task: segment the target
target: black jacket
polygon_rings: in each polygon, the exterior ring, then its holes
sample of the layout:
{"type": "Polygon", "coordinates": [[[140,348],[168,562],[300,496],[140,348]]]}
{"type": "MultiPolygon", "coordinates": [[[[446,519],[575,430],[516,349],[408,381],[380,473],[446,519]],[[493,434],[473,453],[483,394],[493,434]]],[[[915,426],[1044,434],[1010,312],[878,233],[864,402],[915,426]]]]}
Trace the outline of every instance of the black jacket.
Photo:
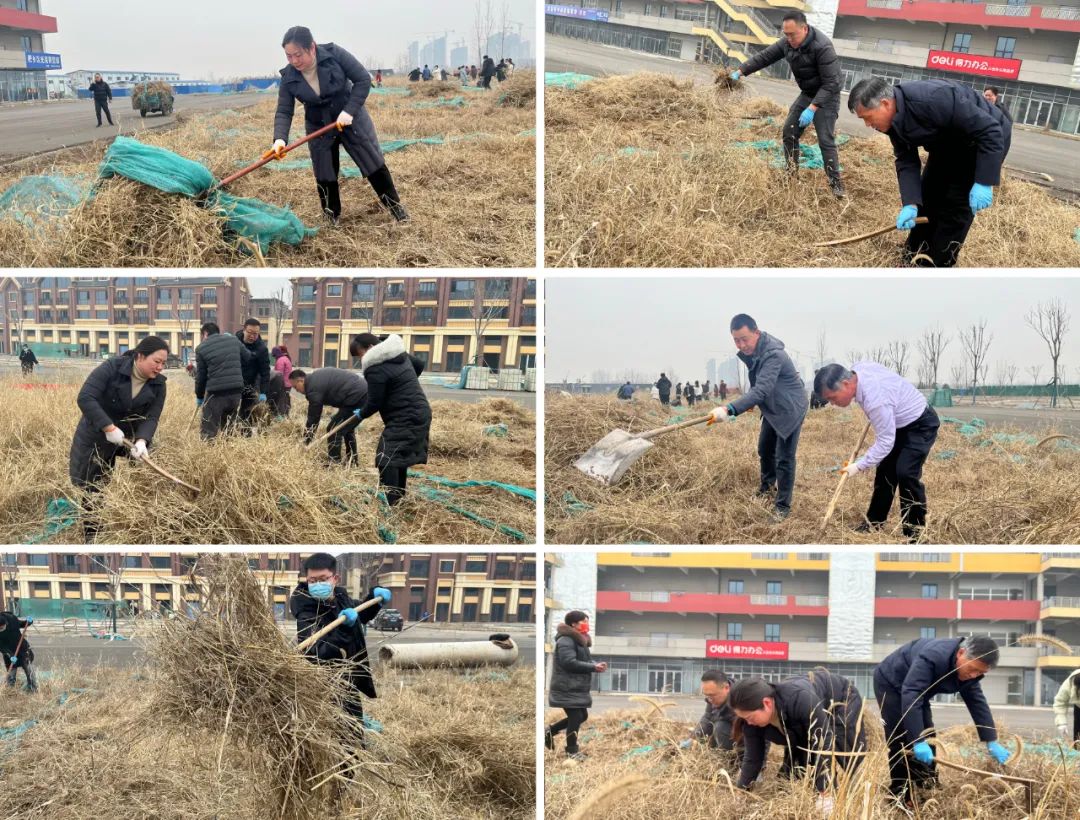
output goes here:
{"type": "Polygon", "coordinates": [[[804,384],[795,366],[785,350],[783,342],[762,331],[754,354],[749,356],[740,352],[736,355],[747,366],[751,389],[728,406],[736,415],[758,406],[764,419],[769,423],[780,437],[788,438],[800,427],[808,408],[808,400],[804,384]]]}
{"type": "Polygon", "coordinates": [[[254,390],[258,393],[265,393],[269,382],[270,366],[270,358],[267,346],[261,335],[251,345],[243,341],[243,329],[235,334],[250,355],[242,363],[243,386],[254,390]]]}
{"type": "Polygon", "coordinates": [[[39,363],[37,357],[31,349],[27,348],[27,349],[20,351],[19,358],[20,362],[24,363],[37,364],[39,363]]]}
{"type": "MultiPolygon", "coordinates": [[[[850,752],[866,749],[865,734],[861,721],[862,700],[858,690],[844,678],[819,667],[806,675],[785,680],[775,685],[775,703],[784,732],[773,726],[759,727],[747,723],[743,728],[745,752],[738,782],[740,788],[747,788],[756,780],[766,760],[769,742],[776,743],[784,747],[784,762],[780,775],[800,778],[810,773],[819,792],[828,786],[833,757],[818,753],[827,751],[850,752]]],[[[840,766],[857,765],[846,758],[836,758],[840,766]]]]}
{"type": "Polygon", "coordinates": [[[802,92],[812,98],[810,102],[820,108],[839,109],[841,82],[840,64],[830,39],[813,27],[809,27],[808,36],[798,48],[794,48],[783,38],[757,53],[738,68],[745,75],[749,75],[783,59],[787,60],[795,80],[802,92]]]}
{"type": "Polygon", "coordinates": [[[110,85],[103,80],[99,81],[90,82],[89,89],[92,94],[95,101],[100,102],[112,101],[112,94],[110,85]]]}
{"type": "Polygon", "coordinates": [[[940,153],[939,161],[950,162],[954,158],[975,156],[975,183],[992,186],[1000,184],[1001,169],[1011,143],[1011,122],[999,107],[993,105],[972,88],[945,80],[933,79],[899,83],[894,86],[896,112],[887,134],[892,144],[902,203],[906,205],[922,205],[921,162],[918,150],[922,146],[932,157],[940,153]]]}
{"type": "Polygon", "coordinates": [[[710,702],[706,701],[705,711],[694,733],[694,737],[707,741],[710,747],[727,751],[733,750],[735,746],[732,735],[734,724],[737,718],[727,701],[720,706],[715,706],[710,702]]]}
{"type": "Polygon", "coordinates": [[[493,77],[496,72],[495,64],[492,58],[488,57],[483,61],[481,71],[481,76],[486,78],[493,77]]]}
{"type": "Polygon", "coordinates": [[[240,393],[245,384],[243,366],[252,356],[247,346],[235,336],[219,333],[208,337],[196,348],[195,396],[202,400],[208,392],[212,396],[240,393]]]}
{"type": "MultiPolygon", "coordinates": [[[[381,603],[358,613],[357,623],[352,627],[342,624],[306,649],[307,656],[321,663],[346,663],[351,666],[350,675],[353,685],[368,697],[375,698],[376,692],[369,664],[363,625],[371,621],[382,607],[381,603]]],[[[295,588],[290,598],[290,610],[297,622],[297,643],[301,642],[336,619],[343,609],[354,607],[373,598],[372,590],[362,601],[353,600],[343,587],[336,587],[331,598],[325,601],[315,599],[309,594],[307,582],[301,582],[295,588]]]]}
{"type": "Polygon", "coordinates": [[[354,371],[330,367],[315,370],[307,375],[304,387],[308,408],[306,423],[306,435],[311,438],[318,426],[325,406],[356,409],[364,406],[369,387],[363,376],[354,371]]]}
{"type": "Polygon", "coordinates": [[[884,684],[900,694],[901,711],[904,715],[902,726],[909,742],[916,741],[927,727],[923,708],[936,694],[959,694],[966,705],[977,729],[980,740],[987,742],[998,739],[993,717],[981,688],[981,676],[962,683],[956,675],[956,655],[964,639],[916,639],[895,650],[878,665],[874,674],[876,684],[884,684]]]}
{"type": "Polygon", "coordinates": [[[656,382],[656,386],[661,397],[661,398],[670,397],[672,384],[666,376],[660,379],[656,382]]]}
{"type": "Polygon", "coordinates": [[[88,441],[104,438],[103,429],[116,424],[131,441],[142,439],[150,444],[156,430],[166,397],[166,377],[160,374],[148,380],[136,398],[132,399],[131,375],[134,364],[134,352],[130,352],[106,361],[93,370],[84,383],[76,400],[82,414],[75,436],[88,441]]]}
{"type": "Polygon", "coordinates": [[[592,679],[596,664],[592,661],[590,649],[592,642],[590,637],[565,624],[558,624],[554,649],[553,667],[549,693],[549,706],[556,708],[589,708],[592,704],[591,691],[592,679]]]}
{"type": "Polygon", "coordinates": [[[13,613],[6,611],[0,611],[0,619],[6,624],[6,628],[0,632],[0,652],[6,660],[14,654],[17,646],[21,657],[25,652],[32,660],[29,641],[24,639],[20,647],[19,643],[23,631],[28,626],[27,621],[19,619],[13,613]]]}
{"type": "Polygon", "coordinates": [[[356,58],[343,48],[330,43],[317,45],[318,74],[320,93],[316,95],[299,70],[290,65],[280,70],[281,78],[273,138],[288,141],[296,102],[298,99],[305,107],[305,121],[309,132],[334,122],[343,110],[357,118],[373,86],[370,74],[356,58]]]}
{"type": "Polygon", "coordinates": [[[401,337],[394,334],[368,351],[360,363],[369,388],[361,416],[362,420],[379,412],[385,426],[377,450],[376,462],[379,467],[407,467],[427,462],[430,426],[432,417],[430,406],[418,380],[424,365],[406,353],[401,337]]]}

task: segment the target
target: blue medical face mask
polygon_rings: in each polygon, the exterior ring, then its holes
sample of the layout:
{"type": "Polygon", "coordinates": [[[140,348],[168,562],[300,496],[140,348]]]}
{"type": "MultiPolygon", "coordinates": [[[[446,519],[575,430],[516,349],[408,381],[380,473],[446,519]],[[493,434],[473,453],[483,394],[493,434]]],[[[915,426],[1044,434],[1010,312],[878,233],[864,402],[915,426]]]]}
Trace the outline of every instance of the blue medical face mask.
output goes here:
{"type": "Polygon", "coordinates": [[[313,598],[321,600],[328,600],[333,595],[333,584],[327,581],[308,583],[308,589],[309,593],[313,598]]]}

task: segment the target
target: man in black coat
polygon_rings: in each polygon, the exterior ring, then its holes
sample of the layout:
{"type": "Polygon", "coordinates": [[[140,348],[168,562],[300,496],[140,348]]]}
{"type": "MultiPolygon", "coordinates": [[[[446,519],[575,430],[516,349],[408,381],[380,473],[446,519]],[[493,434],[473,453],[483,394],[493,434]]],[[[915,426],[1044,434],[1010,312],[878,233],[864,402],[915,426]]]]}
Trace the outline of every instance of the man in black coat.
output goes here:
{"type": "Polygon", "coordinates": [[[261,322],[255,318],[250,318],[245,321],[243,328],[235,334],[250,355],[242,361],[243,386],[239,410],[240,419],[245,423],[244,434],[251,435],[252,413],[256,405],[266,401],[266,394],[270,373],[270,360],[268,348],[260,334],[261,322]]]}
{"type": "Polygon", "coordinates": [[[398,222],[408,221],[409,216],[402,204],[384,159],[374,125],[365,105],[372,83],[371,75],[356,58],[343,48],[332,43],[317,46],[309,29],[299,26],[289,29],[282,43],[289,65],[282,69],[272,151],[279,156],[287,143],[297,99],[304,105],[306,133],[311,133],[336,122],[339,129],[323,135],[307,144],[323,212],[335,224],[342,213],[338,178],[341,146],[368,180],[382,204],[398,222]]]}
{"type": "Polygon", "coordinates": [[[688,748],[694,739],[707,743],[710,748],[725,751],[735,751],[741,761],[743,746],[741,737],[736,744],[733,730],[737,718],[728,701],[732,682],[723,671],[716,670],[706,670],[702,676],[701,693],[705,700],[705,711],[692,733],[692,739],[681,743],[680,748],[688,748]]]}
{"type": "Polygon", "coordinates": [[[1000,184],[1002,167],[1011,144],[1011,123],[1003,111],[970,87],[939,79],[913,81],[890,85],[883,78],[873,77],[858,82],[851,90],[847,106],[869,126],[887,135],[892,143],[902,205],[896,221],[897,229],[910,231],[905,246],[905,261],[919,267],[954,267],[976,213],[993,204],[993,187],[1000,184]],[[929,157],[923,169],[918,148],[925,149],[929,157]],[[925,216],[929,222],[917,225],[915,218],[925,216]]]}
{"type": "Polygon", "coordinates": [[[355,727],[362,732],[363,708],[360,693],[374,699],[377,695],[368,659],[364,628],[391,599],[390,591],[381,587],[374,587],[362,601],[354,600],[340,584],[336,557],[326,553],[314,553],[305,560],[302,567],[304,580],[297,584],[290,598],[290,610],[297,623],[297,643],[300,643],[344,614],[346,621],[306,649],[305,655],[315,663],[346,666],[354,695],[342,704],[346,711],[362,724],[355,727]],[[358,613],[354,607],[378,597],[381,602],[358,613]]]}
{"type": "Polygon", "coordinates": [[[102,127],[102,112],[104,112],[110,125],[114,125],[108,103],[113,99],[110,85],[104,81],[100,73],[96,73],[94,80],[89,86],[89,90],[93,96],[95,111],[97,122],[97,127],[102,127]]]}
{"type": "Polygon", "coordinates": [[[661,373],[660,379],[656,383],[657,388],[662,406],[669,407],[672,385],[665,373],[661,373]]]}
{"type": "Polygon", "coordinates": [[[1011,114],[1003,102],[1001,91],[998,87],[992,86],[987,86],[982,93],[984,98],[989,102],[1000,110],[1009,121],[1010,125],[1014,121],[1011,114]]]}
{"type": "Polygon", "coordinates": [[[33,351],[26,345],[24,345],[19,355],[19,359],[22,367],[22,372],[24,376],[32,375],[34,367],[39,363],[37,358],[33,351]]]}
{"type": "Polygon", "coordinates": [[[782,25],[783,38],[754,55],[730,75],[733,80],[751,74],[783,59],[787,61],[801,92],[790,108],[783,127],[783,146],[788,170],[797,171],[799,159],[799,138],[812,121],[816,131],[825,171],[832,193],[839,198],[845,196],[835,138],[835,125],[839,115],[841,80],[840,64],[831,41],[820,31],[809,26],[805,14],[797,11],[784,14],[782,25]]]}
{"type": "Polygon", "coordinates": [[[23,632],[33,621],[32,617],[21,620],[11,612],[3,611],[0,615],[0,650],[7,673],[6,684],[9,688],[15,686],[18,668],[22,668],[26,679],[26,685],[29,691],[33,692],[37,690],[37,683],[33,668],[34,653],[23,632]]]}
{"type": "Polygon", "coordinates": [[[222,427],[234,423],[239,413],[244,385],[244,365],[249,362],[251,354],[248,347],[235,336],[221,333],[218,324],[206,323],[201,326],[201,342],[196,351],[195,393],[197,406],[201,408],[200,434],[203,439],[211,439],[217,436],[222,427]]]}
{"type": "Polygon", "coordinates": [[[367,398],[359,417],[361,421],[378,412],[384,424],[376,455],[376,464],[380,473],[380,484],[384,487],[387,503],[392,506],[404,496],[408,467],[427,462],[429,438],[432,415],[430,405],[418,380],[424,364],[408,354],[400,336],[393,334],[381,341],[371,333],[356,336],[350,343],[350,355],[361,358],[361,369],[368,385],[367,398]]]}
{"type": "Polygon", "coordinates": [[[933,750],[924,738],[934,734],[930,700],[937,694],[959,694],[974,721],[980,740],[987,743],[989,753],[1000,763],[1006,762],[1010,755],[998,742],[994,719],[981,688],[981,679],[999,663],[998,645],[989,637],[977,636],[972,638],[928,639],[914,640],[895,650],[874,669],[873,681],[890,755],[890,792],[901,798],[908,796],[912,785],[927,786],[936,785],[937,777],[933,750]]]}
{"type": "Polygon", "coordinates": [[[488,55],[484,55],[481,69],[482,87],[490,90],[492,78],[496,75],[496,67],[492,58],[488,55]]]}
{"type": "Polygon", "coordinates": [[[328,439],[328,454],[332,461],[342,461],[341,449],[344,443],[346,464],[356,462],[357,452],[355,430],[368,393],[368,386],[363,376],[353,371],[336,368],[322,368],[309,373],[294,368],[290,374],[291,386],[308,399],[308,409],[305,427],[305,442],[310,443],[316,433],[325,406],[339,408],[328,424],[329,430],[348,420],[357,420],[352,424],[328,439]]]}

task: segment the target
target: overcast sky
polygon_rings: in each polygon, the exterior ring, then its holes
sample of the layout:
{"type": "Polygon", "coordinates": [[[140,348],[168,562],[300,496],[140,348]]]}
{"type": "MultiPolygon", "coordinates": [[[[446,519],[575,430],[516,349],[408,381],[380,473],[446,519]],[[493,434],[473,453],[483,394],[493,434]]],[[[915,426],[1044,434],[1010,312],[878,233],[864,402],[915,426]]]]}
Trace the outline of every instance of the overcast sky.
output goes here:
{"type": "MultiPolygon", "coordinates": [[[[320,0],[309,5],[286,0],[185,0],[174,4],[145,0],[41,0],[42,13],[57,18],[59,33],[45,36],[45,50],[62,54],[64,70],[155,71],[179,73],[183,79],[223,79],[237,76],[274,74],[286,64],[280,44],[284,32],[293,25],[308,26],[319,43],[332,42],[341,45],[369,67],[397,67],[412,40],[424,42],[447,31],[449,48],[464,40],[472,53],[477,49],[474,23],[477,0],[394,0],[385,3],[372,0],[320,0]]],[[[498,21],[505,1],[511,23],[522,23],[522,38],[532,42],[536,54],[535,0],[490,0],[498,21]]]]}
{"type": "Polygon", "coordinates": [[[248,275],[248,282],[251,293],[255,298],[266,298],[274,296],[283,288],[287,294],[286,301],[291,304],[291,285],[288,277],[248,275]]]}
{"type": "Polygon", "coordinates": [[[677,377],[705,380],[707,359],[722,361],[736,354],[728,328],[732,315],[748,312],[763,330],[782,340],[804,374],[815,365],[818,334],[825,329],[827,359],[850,365],[845,354],[904,339],[911,344],[909,378],[915,379],[919,359],[916,344],[926,326],[940,325],[951,339],[938,380],[949,381],[949,367],[962,361],[957,327],[985,318],[993,338],[988,359],[991,382],[999,361],[1012,361],[1021,368],[1016,383],[1031,382],[1028,365],[1042,363],[1041,382],[1049,379],[1050,366],[1046,345],[1024,322],[1025,313],[1037,303],[1060,295],[1072,313],[1072,329],[1064,344],[1065,379],[1074,384],[1080,377],[1080,279],[988,278],[835,278],[791,279],[758,276],[747,278],[547,278],[545,285],[546,354],[545,382],[590,381],[596,370],[619,374],[631,368],[655,379],[662,370],[677,377]]]}

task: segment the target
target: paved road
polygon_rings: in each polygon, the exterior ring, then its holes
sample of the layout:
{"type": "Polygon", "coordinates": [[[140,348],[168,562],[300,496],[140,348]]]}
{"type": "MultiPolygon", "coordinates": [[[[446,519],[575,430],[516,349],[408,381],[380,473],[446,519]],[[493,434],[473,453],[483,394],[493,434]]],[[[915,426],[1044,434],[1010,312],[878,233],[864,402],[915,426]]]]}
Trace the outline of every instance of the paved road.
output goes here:
{"type": "MultiPolygon", "coordinates": [[[[110,107],[116,127],[110,127],[107,122],[100,128],[96,127],[93,102],[89,100],[63,101],[48,104],[0,107],[0,161],[10,161],[18,157],[114,138],[119,132],[128,135],[173,125],[182,112],[241,108],[255,104],[266,97],[255,93],[239,95],[178,95],[172,116],[150,115],[144,120],[130,107],[130,98],[116,98],[110,107]]],[[[267,121],[268,136],[273,124],[267,121]]]]}
{"type": "MultiPolygon", "coordinates": [[[[714,76],[714,67],[560,37],[548,36],[545,41],[546,54],[545,71],[572,71],[599,76],[647,71],[666,73],[692,79],[701,84],[712,84],[714,76]]],[[[1011,148],[1006,163],[1011,168],[1047,173],[1054,177],[1056,189],[1080,196],[1080,142],[1062,137],[1016,128],[1013,133],[1011,148]]],[[[787,108],[798,92],[793,82],[753,76],[747,80],[753,92],[770,98],[787,108]]],[[[856,116],[847,111],[846,93],[843,97],[837,130],[850,135],[865,137],[874,135],[856,116]]]]}
{"type": "MultiPolygon", "coordinates": [[[[992,705],[993,716],[1003,725],[1028,739],[1051,736],[1054,732],[1053,713],[1051,707],[1012,707],[992,705]]],[[[686,696],[664,696],[662,700],[678,702],[678,706],[665,709],[665,714],[670,718],[690,723],[698,720],[703,712],[703,700],[686,696]]],[[[964,704],[933,704],[934,724],[941,729],[953,726],[970,724],[971,719],[964,704]]],[[[626,695],[594,694],[592,712],[597,713],[614,709],[641,708],[641,704],[629,702],[626,695]]],[[[870,710],[877,714],[876,702],[867,703],[870,710]]]]}
{"type": "Polygon", "coordinates": [[[495,398],[509,398],[529,410],[536,411],[536,394],[518,391],[480,390],[466,390],[454,389],[428,383],[423,383],[423,390],[430,400],[452,400],[467,403],[477,403],[486,399],[495,398]]]}
{"type": "Polygon", "coordinates": [[[938,408],[939,415],[950,416],[967,420],[977,417],[985,421],[992,427],[1014,427],[1026,430],[1036,431],[1052,429],[1068,434],[1080,434],[1080,405],[1075,409],[1024,409],[964,404],[962,403],[949,408],[938,408]]]}

